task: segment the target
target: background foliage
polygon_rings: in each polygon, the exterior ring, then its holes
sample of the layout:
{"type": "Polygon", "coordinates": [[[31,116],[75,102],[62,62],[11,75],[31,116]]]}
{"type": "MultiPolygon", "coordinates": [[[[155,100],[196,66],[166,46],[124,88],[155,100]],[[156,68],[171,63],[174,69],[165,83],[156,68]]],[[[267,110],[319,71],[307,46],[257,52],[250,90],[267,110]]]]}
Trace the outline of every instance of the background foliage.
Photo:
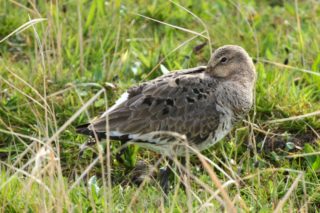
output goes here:
{"type": "MultiPolygon", "coordinates": [[[[1,211],[101,211],[105,210],[124,211],[220,211],[223,205],[212,193],[218,189],[197,157],[192,156],[189,171],[207,186],[202,188],[193,178],[185,191],[177,186],[164,202],[156,181],[151,180],[143,188],[130,183],[134,173],[132,169],[137,162],[143,165],[154,165],[160,157],[154,153],[131,146],[124,157],[125,165],[121,165],[113,159],[119,143],[113,141],[110,148],[112,153],[111,162],[107,163],[99,146],[85,151],[83,156],[78,156],[80,146],[87,138],[76,134],[74,126],[86,122],[105,110],[107,105],[111,105],[119,94],[132,85],[154,78],[170,70],[175,70],[206,64],[213,49],[225,44],[236,44],[245,48],[254,59],[258,75],[256,90],[256,104],[249,117],[241,123],[221,142],[203,153],[215,164],[214,169],[235,207],[240,210],[267,212],[274,210],[293,211],[300,210],[316,212],[320,204],[319,196],[320,190],[319,172],[320,166],[320,120],[319,116],[320,102],[320,2],[311,0],[256,1],[252,0],[230,1],[199,1],[185,0],[176,2],[140,0],[133,1],[73,0],[59,1],[12,0],[0,2],[0,40],[4,39],[0,44],[0,199],[1,211]],[[99,95],[81,114],[76,112],[99,91],[99,95]],[[23,25],[27,26],[26,30],[5,37],[23,25]],[[32,26],[32,21],[40,18],[47,19],[32,26]]],[[[175,179],[175,186],[181,180],[178,175],[175,179]]]]}

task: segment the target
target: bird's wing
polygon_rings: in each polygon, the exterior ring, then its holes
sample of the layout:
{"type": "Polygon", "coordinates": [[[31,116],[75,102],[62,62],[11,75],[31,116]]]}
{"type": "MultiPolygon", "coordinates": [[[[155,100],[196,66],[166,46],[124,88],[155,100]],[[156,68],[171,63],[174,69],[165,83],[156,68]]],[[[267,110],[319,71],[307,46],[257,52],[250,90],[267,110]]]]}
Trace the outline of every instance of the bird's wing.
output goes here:
{"type": "Polygon", "coordinates": [[[97,120],[90,124],[88,128],[93,131],[99,134],[106,132],[106,122],[108,118],[108,126],[109,134],[112,138],[123,137],[133,140],[138,139],[139,135],[147,134],[151,132],[160,131],[165,131],[176,132],[187,136],[188,139],[196,143],[208,137],[218,126],[219,114],[216,110],[215,103],[214,91],[217,84],[216,80],[211,78],[204,73],[205,67],[198,67],[200,68],[181,71],[162,76],[153,80],[131,88],[127,92],[122,98],[123,100],[118,102],[114,107],[97,120]]]}

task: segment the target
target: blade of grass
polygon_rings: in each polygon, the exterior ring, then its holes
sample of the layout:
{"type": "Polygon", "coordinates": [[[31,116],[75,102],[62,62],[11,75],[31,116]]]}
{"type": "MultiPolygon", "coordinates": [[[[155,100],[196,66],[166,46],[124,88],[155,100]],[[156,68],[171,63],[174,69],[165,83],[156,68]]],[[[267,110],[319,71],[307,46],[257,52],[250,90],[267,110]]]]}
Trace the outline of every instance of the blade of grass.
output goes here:
{"type": "Polygon", "coordinates": [[[157,22],[170,27],[186,32],[197,35],[198,36],[202,37],[206,39],[208,39],[208,37],[203,35],[200,33],[181,27],[174,25],[161,21],[160,21],[156,19],[154,19],[150,17],[144,16],[145,15],[135,13],[135,15],[137,15],[146,19],[151,20],[155,22],[157,22]]]}
{"type": "Polygon", "coordinates": [[[279,123],[289,121],[293,121],[303,119],[308,117],[319,116],[320,114],[320,110],[318,111],[317,111],[305,114],[304,115],[294,116],[288,118],[278,119],[265,122],[269,124],[275,123],[279,123]]]}
{"type": "Polygon", "coordinates": [[[279,202],[276,208],[275,207],[274,213],[277,213],[282,211],[283,209],[283,207],[286,202],[289,198],[295,188],[297,187],[300,180],[303,176],[303,175],[302,171],[297,177],[287,192],[284,196],[279,202]]]}
{"type": "Polygon", "coordinates": [[[47,20],[46,18],[36,18],[38,19],[34,19],[30,20],[22,25],[6,36],[2,39],[1,38],[0,43],[4,42],[6,40],[11,37],[11,36],[15,34],[20,33],[36,24],[47,20]]]}
{"type": "Polygon", "coordinates": [[[320,76],[320,73],[319,72],[315,72],[310,70],[300,68],[288,65],[287,65],[280,63],[271,61],[261,58],[257,58],[258,61],[269,64],[274,65],[278,67],[285,68],[293,70],[295,70],[310,74],[318,76],[320,76]]]}
{"type": "Polygon", "coordinates": [[[198,22],[199,20],[199,23],[203,26],[205,30],[207,35],[207,39],[209,44],[210,53],[211,55],[213,51],[212,50],[212,44],[209,31],[207,26],[201,18],[189,10],[178,3],[171,0],[168,0],[172,3],[180,8],[184,10],[190,14],[194,17],[195,17],[198,22]]]}

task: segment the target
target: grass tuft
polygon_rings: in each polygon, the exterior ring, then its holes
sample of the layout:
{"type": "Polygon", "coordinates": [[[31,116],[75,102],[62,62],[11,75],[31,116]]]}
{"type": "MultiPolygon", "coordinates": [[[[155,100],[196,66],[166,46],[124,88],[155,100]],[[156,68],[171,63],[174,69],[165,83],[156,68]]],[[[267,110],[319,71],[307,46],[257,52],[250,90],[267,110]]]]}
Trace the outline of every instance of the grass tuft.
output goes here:
{"type": "Polygon", "coordinates": [[[301,1],[194,1],[190,0],[172,1],[106,1],[102,0],[48,1],[0,1],[0,208],[1,212],[43,211],[118,212],[187,212],[237,211],[252,212],[317,212],[320,204],[320,145],[320,40],[319,3],[311,0],[301,1]],[[158,183],[157,172],[167,163],[164,158],[150,151],[131,146],[123,158],[125,165],[120,165],[114,158],[121,145],[115,141],[100,142],[97,146],[88,148],[79,156],[80,147],[87,139],[75,133],[75,126],[87,122],[107,109],[125,89],[137,83],[157,77],[168,71],[206,64],[212,51],[223,44],[237,44],[243,46],[253,57],[258,74],[255,105],[249,117],[241,123],[221,142],[201,154],[189,147],[195,154],[187,157],[187,166],[183,166],[174,155],[176,173],[172,180],[171,192],[165,200],[158,183]],[[142,182],[138,187],[135,181],[142,182]]]}

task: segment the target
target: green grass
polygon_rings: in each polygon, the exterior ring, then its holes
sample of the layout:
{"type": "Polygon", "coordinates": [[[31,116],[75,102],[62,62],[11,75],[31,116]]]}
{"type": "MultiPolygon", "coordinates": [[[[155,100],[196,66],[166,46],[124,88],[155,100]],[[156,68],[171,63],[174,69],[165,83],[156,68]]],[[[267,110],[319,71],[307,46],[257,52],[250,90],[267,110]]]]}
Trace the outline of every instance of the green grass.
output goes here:
{"type": "Polygon", "coordinates": [[[0,40],[31,20],[41,18],[47,19],[29,27],[25,31],[14,34],[0,44],[0,194],[1,212],[42,211],[54,212],[67,211],[84,212],[109,211],[148,212],[169,211],[176,212],[195,211],[206,212],[227,210],[221,205],[227,200],[219,191],[216,198],[212,193],[220,189],[209,174],[212,169],[222,184],[227,184],[225,190],[236,208],[245,212],[269,212],[273,210],[292,211],[319,212],[320,198],[320,115],[307,116],[320,110],[320,4],[316,1],[256,1],[252,0],[234,1],[197,1],[185,0],[177,2],[140,0],[136,1],[104,1],[100,0],[56,1],[23,1],[0,1],[0,40]],[[241,123],[221,142],[203,153],[213,164],[208,168],[201,164],[202,157],[192,156],[188,171],[197,178],[190,178],[190,186],[184,191],[178,184],[182,179],[177,176],[167,203],[163,200],[158,183],[152,179],[141,187],[130,184],[130,172],[136,162],[144,160],[151,166],[156,164],[160,156],[151,152],[133,147],[126,153],[124,166],[113,160],[119,144],[113,141],[110,148],[112,154],[110,163],[105,158],[108,146],[102,145],[85,151],[83,156],[79,158],[79,147],[87,139],[75,133],[75,127],[97,116],[116,100],[117,96],[127,88],[142,81],[152,79],[162,74],[160,64],[170,70],[186,68],[207,64],[211,50],[225,44],[236,44],[245,48],[254,59],[258,75],[255,107],[245,121],[241,123]],[[100,91],[100,95],[85,109],[81,107],[100,91]],[[199,50],[194,49],[205,42],[205,46],[199,50]],[[106,83],[115,84],[116,88],[109,87],[106,83]],[[301,120],[295,116],[306,115],[301,120]],[[81,108],[81,114],[76,113],[81,108]]]}

